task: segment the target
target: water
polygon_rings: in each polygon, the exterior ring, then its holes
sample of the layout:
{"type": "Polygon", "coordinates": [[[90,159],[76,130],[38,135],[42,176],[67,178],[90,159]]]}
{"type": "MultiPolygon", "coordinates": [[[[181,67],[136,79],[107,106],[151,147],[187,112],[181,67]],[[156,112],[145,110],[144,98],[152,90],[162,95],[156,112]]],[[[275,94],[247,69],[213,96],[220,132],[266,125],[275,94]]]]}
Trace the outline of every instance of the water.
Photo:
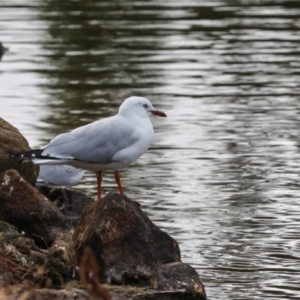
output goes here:
{"type": "MultiPolygon", "coordinates": [[[[300,129],[300,71],[300,38],[300,1],[267,0],[173,1],[68,1],[14,0],[1,0],[0,11],[0,39],[10,50],[0,63],[0,115],[20,129],[33,147],[44,145],[57,134],[115,113],[119,105],[128,95],[147,96],[158,108],[168,113],[168,118],[153,120],[156,132],[154,145],[136,164],[122,171],[123,182],[127,195],[141,202],[152,220],[176,239],[180,244],[183,261],[192,264],[198,271],[206,287],[209,299],[300,299],[299,242],[300,223],[299,204],[300,141],[298,137],[300,129]]],[[[93,174],[88,174],[78,188],[95,197],[95,179],[93,174]]],[[[104,179],[104,192],[117,190],[111,173],[107,173],[104,179]]]]}

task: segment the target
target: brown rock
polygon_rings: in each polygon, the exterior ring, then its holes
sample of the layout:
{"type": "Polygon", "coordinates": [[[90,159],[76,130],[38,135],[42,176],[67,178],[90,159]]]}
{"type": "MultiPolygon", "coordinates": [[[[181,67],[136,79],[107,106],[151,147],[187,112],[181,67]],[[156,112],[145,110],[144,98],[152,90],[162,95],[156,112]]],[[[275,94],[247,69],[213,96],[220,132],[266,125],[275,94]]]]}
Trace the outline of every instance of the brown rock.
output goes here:
{"type": "Polygon", "coordinates": [[[9,170],[0,174],[0,219],[13,225],[20,231],[24,231],[28,237],[32,238],[39,246],[49,246],[58,238],[63,239],[63,236],[67,234],[71,228],[71,226],[66,220],[64,216],[55,205],[22,178],[16,170],[9,170]]]}
{"type": "Polygon", "coordinates": [[[99,265],[100,269],[100,279],[120,284],[150,285],[149,281],[153,270],[159,265],[172,262],[180,261],[180,250],[176,241],[167,234],[154,225],[138,205],[123,195],[110,193],[102,199],[91,204],[84,211],[73,236],[74,247],[79,261],[85,246],[89,246],[92,250],[99,265]]]}
{"type": "Polygon", "coordinates": [[[39,170],[39,167],[30,162],[26,163],[20,163],[19,159],[15,158],[11,158],[10,155],[15,152],[19,152],[24,151],[31,150],[26,139],[22,136],[18,129],[14,127],[0,117],[0,173],[10,169],[14,169],[18,171],[24,179],[30,183],[31,185],[35,185],[39,170]]]}
{"type": "Polygon", "coordinates": [[[151,284],[154,289],[165,290],[183,290],[188,293],[199,296],[197,299],[206,299],[206,295],[204,287],[202,283],[196,270],[189,265],[184,263],[178,262],[160,265],[152,276],[151,280],[151,284]]]}
{"type": "Polygon", "coordinates": [[[47,255],[43,269],[44,269],[43,276],[50,278],[52,283],[50,287],[60,288],[69,281],[71,281],[74,277],[76,265],[76,260],[72,250],[74,250],[70,248],[70,241],[56,240],[52,245],[47,255]]]}

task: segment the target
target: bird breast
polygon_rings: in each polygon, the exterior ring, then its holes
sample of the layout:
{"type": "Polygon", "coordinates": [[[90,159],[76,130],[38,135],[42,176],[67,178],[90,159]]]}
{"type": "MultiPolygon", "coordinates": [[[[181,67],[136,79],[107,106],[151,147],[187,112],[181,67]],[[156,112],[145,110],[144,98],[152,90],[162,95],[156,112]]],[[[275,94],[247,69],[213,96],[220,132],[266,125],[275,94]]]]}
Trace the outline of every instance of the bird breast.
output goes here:
{"type": "Polygon", "coordinates": [[[122,168],[134,162],[141,156],[146,152],[152,143],[154,134],[154,131],[153,126],[149,118],[147,121],[143,120],[143,125],[141,126],[135,126],[134,134],[136,138],[136,142],[131,145],[128,147],[120,151],[113,157],[113,161],[117,161],[122,162],[122,164],[121,168],[122,168]]]}

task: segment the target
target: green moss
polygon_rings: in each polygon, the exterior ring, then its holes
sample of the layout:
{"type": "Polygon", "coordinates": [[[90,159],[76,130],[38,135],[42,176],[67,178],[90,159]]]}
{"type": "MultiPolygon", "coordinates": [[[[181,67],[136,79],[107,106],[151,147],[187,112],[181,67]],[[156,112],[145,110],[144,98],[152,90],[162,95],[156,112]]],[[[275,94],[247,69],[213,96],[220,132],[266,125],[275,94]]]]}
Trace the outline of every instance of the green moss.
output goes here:
{"type": "Polygon", "coordinates": [[[9,223],[2,221],[0,221],[0,231],[2,232],[6,232],[4,231],[3,231],[3,227],[6,228],[13,230],[16,230],[17,232],[17,228],[13,225],[9,223]]]}
{"type": "Polygon", "coordinates": [[[65,284],[65,288],[69,290],[73,289],[74,288],[82,288],[82,287],[79,281],[75,280],[72,280],[70,281],[65,284]]]}

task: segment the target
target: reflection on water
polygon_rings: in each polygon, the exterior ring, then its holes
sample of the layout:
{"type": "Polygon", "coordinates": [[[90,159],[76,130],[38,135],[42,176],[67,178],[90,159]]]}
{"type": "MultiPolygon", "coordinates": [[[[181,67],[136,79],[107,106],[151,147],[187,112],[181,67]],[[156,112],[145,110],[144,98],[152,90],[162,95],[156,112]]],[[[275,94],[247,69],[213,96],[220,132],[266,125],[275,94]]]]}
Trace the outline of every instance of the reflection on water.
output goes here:
{"type": "MultiPolygon", "coordinates": [[[[122,171],[127,195],[143,203],[143,207],[154,221],[179,241],[184,261],[196,266],[203,279],[210,299],[297,299],[299,295],[299,244],[300,217],[298,211],[300,160],[299,144],[300,80],[299,29],[300,1],[273,0],[172,1],[165,3],[157,0],[147,1],[50,1],[29,0],[26,5],[20,0],[3,0],[0,12],[0,39],[10,50],[0,63],[0,115],[19,128],[33,147],[43,145],[59,133],[115,113],[119,105],[129,95],[145,96],[168,114],[168,119],[154,119],[156,135],[153,147],[134,165],[122,171]]],[[[78,187],[95,197],[95,178],[90,173],[78,187]]],[[[104,179],[105,191],[117,190],[111,173],[107,173],[104,179]]]]}

